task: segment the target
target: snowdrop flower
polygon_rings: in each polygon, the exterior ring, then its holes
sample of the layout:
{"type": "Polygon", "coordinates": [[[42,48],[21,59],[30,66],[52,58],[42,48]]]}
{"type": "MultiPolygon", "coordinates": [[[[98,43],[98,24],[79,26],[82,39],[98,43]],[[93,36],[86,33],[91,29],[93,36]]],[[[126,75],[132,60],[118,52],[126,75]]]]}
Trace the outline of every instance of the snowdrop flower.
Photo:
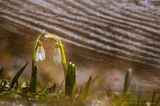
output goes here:
{"type": "Polygon", "coordinates": [[[55,64],[61,64],[62,61],[60,48],[59,44],[56,44],[54,48],[53,56],[53,60],[55,64]]]}
{"type": "Polygon", "coordinates": [[[37,63],[39,61],[41,61],[45,60],[46,54],[45,56],[45,51],[42,44],[41,42],[40,45],[39,43],[36,51],[36,59],[37,63]]]}

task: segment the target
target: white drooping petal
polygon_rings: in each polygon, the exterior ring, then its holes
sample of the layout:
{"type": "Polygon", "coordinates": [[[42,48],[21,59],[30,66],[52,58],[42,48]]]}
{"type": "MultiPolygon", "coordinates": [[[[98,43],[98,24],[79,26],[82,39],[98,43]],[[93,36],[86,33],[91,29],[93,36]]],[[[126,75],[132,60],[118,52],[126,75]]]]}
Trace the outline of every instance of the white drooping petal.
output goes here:
{"type": "Polygon", "coordinates": [[[53,56],[53,60],[55,64],[61,64],[62,59],[61,56],[60,48],[59,47],[55,47],[54,49],[53,56]]]}
{"type": "Polygon", "coordinates": [[[45,60],[45,56],[46,58],[45,53],[43,46],[41,45],[42,46],[38,46],[36,52],[36,61],[41,61],[45,60]]]}

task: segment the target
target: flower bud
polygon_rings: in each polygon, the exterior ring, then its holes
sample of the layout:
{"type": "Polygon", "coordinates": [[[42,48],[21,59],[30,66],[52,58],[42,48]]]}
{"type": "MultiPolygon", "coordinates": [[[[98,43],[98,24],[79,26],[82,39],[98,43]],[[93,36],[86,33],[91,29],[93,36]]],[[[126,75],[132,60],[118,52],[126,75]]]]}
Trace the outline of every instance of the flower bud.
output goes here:
{"type": "Polygon", "coordinates": [[[45,60],[46,55],[45,57],[45,51],[41,42],[40,44],[38,44],[36,52],[36,61],[39,62],[37,61],[41,61],[45,60]]]}
{"type": "Polygon", "coordinates": [[[55,64],[61,64],[62,61],[60,48],[59,44],[56,44],[54,48],[53,56],[53,60],[55,64]]]}

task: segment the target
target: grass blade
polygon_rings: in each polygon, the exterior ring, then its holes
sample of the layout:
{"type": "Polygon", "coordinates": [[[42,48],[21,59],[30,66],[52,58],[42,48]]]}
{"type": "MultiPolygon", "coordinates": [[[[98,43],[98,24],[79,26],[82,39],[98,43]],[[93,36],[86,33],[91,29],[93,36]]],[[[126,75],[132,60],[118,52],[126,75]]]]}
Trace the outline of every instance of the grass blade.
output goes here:
{"type": "Polygon", "coordinates": [[[18,80],[21,75],[26,67],[28,63],[25,64],[25,65],[20,68],[12,80],[10,84],[10,88],[13,88],[16,83],[17,81],[18,83],[18,80]]]}

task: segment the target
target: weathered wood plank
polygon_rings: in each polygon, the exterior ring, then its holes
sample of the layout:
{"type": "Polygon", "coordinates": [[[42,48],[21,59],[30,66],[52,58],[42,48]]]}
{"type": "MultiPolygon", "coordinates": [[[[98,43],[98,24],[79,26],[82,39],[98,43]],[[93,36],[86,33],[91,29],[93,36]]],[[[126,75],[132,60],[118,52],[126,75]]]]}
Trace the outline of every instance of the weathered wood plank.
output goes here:
{"type": "Polygon", "coordinates": [[[104,56],[111,56],[127,60],[145,64],[156,67],[159,67],[160,59],[160,19],[159,21],[160,16],[159,5],[151,5],[155,3],[152,1],[137,1],[133,2],[128,0],[128,2],[107,0],[102,0],[98,1],[94,0],[59,0],[61,1],[53,0],[31,0],[27,1],[15,0],[2,0],[0,3],[0,19],[1,21],[0,28],[16,33],[22,36],[26,33],[25,37],[32,38],[29,32],[22,32],[21,29],[28,29],[40,32],[45,29],[46,33],[52,33],[56,34],[62,38],[66,42],[72,45],[75,45],[80,48],[84,48],[93,52],[90,53],[101,54],[104,56]],[[142,5],[142,2],[147,4],[142,5]]]}

